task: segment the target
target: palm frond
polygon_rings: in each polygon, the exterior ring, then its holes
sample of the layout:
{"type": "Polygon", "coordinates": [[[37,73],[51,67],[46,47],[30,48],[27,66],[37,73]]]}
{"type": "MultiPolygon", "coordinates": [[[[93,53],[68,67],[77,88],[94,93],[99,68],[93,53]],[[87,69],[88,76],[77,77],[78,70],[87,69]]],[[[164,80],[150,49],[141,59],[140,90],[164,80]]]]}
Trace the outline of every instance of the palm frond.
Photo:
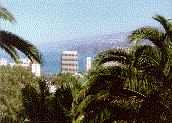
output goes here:
{"type": "Polygon", "coordinates": [[[167,117],[166,122],[170,122],[171,117],[170,113],[171,115],[171,111],[169,111],[168,107],[160,101],[162,101],[162,100],[160,96],[161,95],[159,91],[157,91],[153,90],[147,97],[143,102],[143,103],[140,109],[139,110],[139,115],[140,113],[139,119],[142,121],[148,121],[150,122],[161,121],[162,116],[165,115],[166,119],[167,117]]]}
{"type": "Polygon", "coordinates": [[[1,48],[5,49],[4,48],[5,45],[6,47],[6,52],[7,50],[7,46],[8,48],[9,49],[11,48],[11,52],[10,53],[8,49],[8,52],[6,53],[12,54],[13,51],[14,56],[12,57],[16,62],[17,60],[17,53],[14,49],[16,48],[17,49],[23,53],[33,62],[33,60],[34,60],[39,63],[42,64],[43,62],[42,56],[39,50],[32,44],[19,37],[18,36],[13,34],[9,32],[3,31],[1,30],[2,43],[1,48]]]}
{"type": "Polygon", "coordinates": [[[167,35],[171,38],[172,41],[172,24],[162,16],[158,15],[154,15],[156,16],[152,18],[155,20],[156,20],[161,23],[166,31],[167,35]]]}
{"type": "Polygon", "coordinates": [[[40,101],[40,99],[38,93],[37,93],[35,88],[29,85],[27,85],[23,90],[22,88],[23,105],[25,108],[27,115],[28,117],[29,115],[30,120],[33,121],[38,121],[38,119],[41,120],[39,119],[41,115],[40,110],[41,108],[39,104],[41,104],[40,101]]]}
{"type": "Polygon", "coordinates": [[[109,49],[111,50],[101,52],[96,56],[93,62],[93,65],[94,67],[102,65],[104,63],[111,61],[116,61],[120,63],[126,64],[126,65],[130,64],[130,60],[132,59],[132,55],[131,54],[126,52],[126,51],[119,49],[109,49]]]}
{"type": "Polygon", "coordinates": [[[148,39],[157,46],[161,48],[164,46],[162,45],[165,38],[165,34],[161,31],[158,30],[158,29],[151,27],[143,27],[141,28],[140,28],[132,32],[132,34],[128,36],[129,42],[130,43],[136,40],[139,41],[142,39],[148,39]]]}
{"type": "Polygon", "coordinates": [[[53,99],[59,102],[59,103],[63,105],[63,107],[64,107],[69,111],[72,106],[73,99],[71,87],[68,85],[65,87],[63,84],[61,87],[57,89],[55,93],[55,98],[53,99]],[[64,100],[67,99],[69,100],[64,100]]]}
{"type": "Polygon", "coordinates": [[[13,15],[5,8],[0,5],[0,18],[2,18],[6,20],[8,20],[13,23],[16,23],[16,21],[13,15]]]}
{"type": "Polygon", "coordinates": [[[124,105],[129,104],[125,98],[126,101],[122,103],[121,102],[118,98],[120,98],[123,100],[124,97],[121,94],[121,97],[119,96],[114,95],[106,92],[107,91],[103,91],[93,96],[90,97],[92,98],[85,98],[88,100],[83,100],[83,103],[80,104],[79,113],[78,111],[75,118],[77,118],[80,116],[84,116],[83,121],[84,122],[90,122],[94,119],[98,121],[96,122],[104,121],[104,119],[109,119],[113,121],[122,120],[130,120],[137,116],[136,114],[136,110],[132,106],[128,107],[124,105]],[[108,111],[110,118],[106,115],[108,111]],[[105,110],[107,108],[108,110],[104,112],[104,108],[105,110]],[[102,115],[104,115],[103,117],[99,117],[102,115]],[[131,114],[133,115],[128,115],[131,114]],[[112,117],[113,115],[113,119],[112,117]],[[119,112],[116,112],[117,111],[119,112]]]}
{"type": "Polygon", "coordinates": [[[160,66],[160,63],[162,58],[162,54],[158,48],[147,45],[143,45],[145,46],[139,46],[136,51],[134,55],[135,56],[134,65],[136,67],[140,67],[138,68],[142,67],[144,70],[144,64],[147,65],[153,65],[160,66]]]}
{"type": "Polygon", "coordinates": [[[1,46],[2,50],[3,49],[7,52],[16,63],[18,63],[19,55],[18,55],[16,50],[12,47],[8,47],[10,48],[6,47],[3,43],[1,46]]]}
{"type": "Polygon", "coordinates": [[[160,64],[160,65],[163,70],[165,74],[166,77],[169,73],[169,64],[167,62],[169,61],[170,55],[168,51],[168,47],[166,47],[166,34],[165,34],[157,29],[153,28],[149,27],[151,28],[142,27],[144,28],[136,29],[138,30],[134,31],[133,32],[128,38],[130,42],[135,41],[135,40],[140,41],[140,39],[148,39],[154,43],[160,50],[161,53],[163,54],[162,57],[160,64]]]}

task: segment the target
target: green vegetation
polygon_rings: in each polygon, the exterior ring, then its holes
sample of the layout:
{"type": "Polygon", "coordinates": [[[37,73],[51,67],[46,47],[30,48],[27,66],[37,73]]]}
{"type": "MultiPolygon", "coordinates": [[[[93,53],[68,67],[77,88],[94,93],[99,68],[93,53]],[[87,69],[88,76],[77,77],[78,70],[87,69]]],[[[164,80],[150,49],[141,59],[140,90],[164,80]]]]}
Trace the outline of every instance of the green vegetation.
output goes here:
{"type": "Polygon", "coordinates": [[[98,54],[94,61],[93,68],[90,72],[88,76],[88,80],[86,86],[84,86],[74,100],[75,107],[73,107],[74,113],[74,120],[79,121],[82,116],[82,122],[108,122],[117,121],[124,120],[122,121],[155,122],[170,122],[172,110],[171,109],[172,100],[171,89],[171,75],[172,51],[171,47],[172,41],[172,26],[166,19],[161,16],[156,15],[154,19],[161,23],[166,31],[165,33],[151,27],[147,27],[138,29],[131,34],[128,38],[130,42],[136,41],[136,45],[133,50],[129,53],[122,50],[115,49],[102,52],[98,54]],[[156,46],[138,46],[138,42],[142,39],[148,39],[156,46]],[[120,66],[106,67],[101,67],[102,64],[109,61],[116,61],[120,63],[120,66]]]}
{"type": "Polygon", "coordinates": [[[33,75],[28,69],[21,67],[14,66],[12,69],[10,66],[0,66],[1,86],[1,110],[3,114],[2,113],[2,118],[5,119],[10,119],[17,120],[18,111],[22,108],[22,94],[21,90],[28,84],[32,85],[35,89],[36,88],[38,92],[39,90],[37,82],[36,84],[37,79],[33,75]]]}
{"type": "MultiPolygon", "coordinates": [[[[141,122],[170,122],[172,112],[172,86],[171,82],[172,72],[172,24],[162,16],[156,15],[153,19],[161,23],[165,30],[165,32],[159,31],[157,28],[147,27],[140,28],[134,31],[128,36],[129,42],[137,42],[131,52],[125,52],[124,50],[116,49],[112,49],[99,53],[94,60],[93,67],[85,78],[76,78],[70,74],[64,74],[44,75],[39,78],[35,77],[28,69],[20,67],[0,66],[1,76],[2,92],[1,101],[2,121],[24,121],[26,118],[33,122],[93,122],[101,122],[103,123],[116,121],[141,122]],[[139,46],[138,43],[142,39],[148,39],[156,46],[151,46],[147,45],[143,46],[139,46]],[[115,61],[119,63],[119,66],[103,67],[102,64],[109,61],[115,61]],[[55,85],[57,88],[55,93],[50,93],[48,87],[48,81],[51,81],[51,85],[55,85]]],[[[23,52],[27,57],[40,63],[42,63],[42,59],[40,53],[33,45],[14,35],[5,31],[1,31],[2,35],[2,44],[1,48],[5,50],[16,62],[18,58],[15,48],[23,52]],[[19,43],[23,44],[24,48],[20,46],[19,43]]],[[[14,18],[5,8],[1,7],[1,18],[5,18],[11,22],[15,22],[14,18]]]]}
{"type": "Polygon", "coordinates": [[[17,67],[17,66],[12,68],[9,66],[0,66],[1,74],[2,93],[1,100],[1,109],[3,114],[1,120],[4,121],[24,121],[26,118],[31,121],[42,121],[53,122],[57,121],[66,122],[72,122],[73,115],[71,109],[72,109],[72,105],[73,99],[80,89],[82,85],[81,84],[76,78],[71,76],[72,75],[66,75],[62,74],[54,76],[54,82],[53,84],[57,86],[57,89],[55,93],[50,93],[48,88],[48,84],[46,83],[46,79],[39,78],[35,77],[34,76],[28,69],[21,67],[17,67]]]}
{"type": "Polygon", "coordinates": [[[16,23],[16,21],[12,14],[5,8],[0,5],[0,18],[2,18],[11,22],[16,23]]]}

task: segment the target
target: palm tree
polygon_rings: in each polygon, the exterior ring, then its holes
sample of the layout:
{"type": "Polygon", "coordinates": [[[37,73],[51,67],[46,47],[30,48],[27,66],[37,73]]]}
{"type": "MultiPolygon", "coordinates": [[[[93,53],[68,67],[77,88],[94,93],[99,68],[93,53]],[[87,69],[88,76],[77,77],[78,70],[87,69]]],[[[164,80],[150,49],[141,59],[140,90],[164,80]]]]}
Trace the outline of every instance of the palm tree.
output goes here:
{"type": "MultiPolygon", "coordinates": [[[[146,97],[140,93],[135,92],[124,87],[127,75],[126,73],[126,69],[118,66],[112,66],[114,67],[110,67],[104,68],[105,67],[100,67],[95,70],[90,71],[90,74],[86,86],[83,87],[78,95],[79,96],[74,99],[74,106],[73,108],[75,116],[74,119],[76,120],[80,118],[80,117],[84,117],[84,122],[101,122],[106,119],[108,119],[108,117],[114,115],[113,120],[128,120],[128,121],[136,119],[135,114],[137,114],[137,110],[135,108],[138,108],[138,106],[134,106],[136,107],[134,108],[127,102],[128,98],[128,97],[137,96],[138,100],[143,99],[146,97]],[[121,113],[113,112],[117,110],[122,112],[121,113]],[[126,100],[122,104],[121,100],[126,100]],[[124,106],[127,104],[129,107],[124,106]],[[129,114],[133,114],[134,115],[129,115],[129,114]]],[[[112,116],[111,119],[112,121],[112,116]]]]}
{"type": "MultiPolygon", "coordinates": [[[[72,118],[73,116],[72,111],[71,113],[73,99],[77,90],[79,90],[81,86],[79,82],[76,83],[77,80],[74,80],[73,77],[65,76],[63,74],[63,77],[66,77],[65,80],[70,80],[70,82],[66,82],[62,83],[60,82],[57,84],[57,88],[54,95],[54,93],[49,93],[46,82],[45,81],[40,79],[38,80],[39,86],[40,91],[36,91],[36,90],[33,86],[28,84],[23,90],[22,88],[22,96],[23,108],[25,109],[20,110],[19,116],[25,118],[23,119],[27,118],[31,121],[48,122],[72,122],[72,118]]],[[[60,80],[58,81],[63,81],[64,80],[60,80]]]]}
{"type": "MultiPolygon", "coordinates": [[[[111,49],[107,51],[102,52],[96,56],[95,61],[94,59],[93,66],[95,67],[99,66],[109,61],[115,61],[121,66],[127,69],[126,74],[128,76],[127,79],[128,84],[125,86],[133,89],[139,89],[139,87],[133,86],[132,87],[133,81],[131,80],[136,79],[136,83],[135,84],[139,83],[139,78],[141,78],[142,77],[143,69],[139,66],[148,65],[148,61],[145,62],[140,56],[140,54],[141,54],[146,51],[146,52],[149,51],[150,47],[151,46],[139,46],[135,53],[133,51],[129,52],[124,51],[126,50],[116,49],[111,49]]],[[[150,62],[149,65],[150,67],[150,62]]],[[[144,60],[146,60],[145,58],[144,60]]]]}
{"type": "Polygon", "coordinates": [[[158,47],[159,49],[162,54],[161,57],[162,55],[161,61],[159,62],[151,56],[147,54],[145,57],[152,59],[157,66],[156,69],[157,67],[160,73],[161,71],[162,76],[164,87],[169,88],[170,80],[171,77],[170,72],[172,68],[171,64],[172,62],[172,47],[171,49],[172,43],[172,24],[167,20],[164,17],[157,15],[152,19],[154,19],[161,23],[165,30],[165,32],[159,31],[158,29],[150,27],[143,27],[136,30],[132,32],[132,33],[128,38],[130,42],[132,42],[136,41],[136,49],[138,42],[142,39],[149,39],[152,43],[156,45],[157,49],[158,47]]]}
{"type": "Polygon", "coordinates": [[[95,59],[94,58],[93,67],[96,69],[91,70],[88,76],[88,79],[87,84],[80,92],[76,100],[76,104],[74,108],[75,114],[75,120],[76,118],[84,116],[86,121],[87,122],[99,117],[99,114],[106,115],[98,120],[98,122],[102,121],[108,118],[110,111],[112,116],[114,115],[113,119],[117,121],[118,120],[125,120],[134,119],[134,115],[129,117],[126,119],[127,116],[129,116],[128,113],[132,114],[136,114],[135,108],[131,109],[131,108],[127,110],[124,106],[124,104],[122,105],[113,104],[115,108],[112,108],[112,104],[114,100],[119,96],[122,101],[122,98],[126,100],[128,99],[126,97],[138,96],[136,97],[142,99],[146,98],[142,94],[138,92],[134,92],[133,88],[132,83],[133,76],[135,76],[135,72],[128,68],[130,68],[133,61],[133,56],[132,54],[119,49],[115,49],[111,50],[110,48],[110,50],[99,53],[95,59]],[[101,67],[102,64],[107,62],[110,61],[117,61],[121,63],[120,66],[106,67],[108,68],[101,67]],[[123,113],[121,114],[117,114],[112,110],[119,110],[120,108],[123,113]],[[130,88],[130,89],[125,88],[126,86],[126,82],[129,82],[130,88]],[[96,97],[96,99],[94,95],[98,96],[96,97]]]}
{"type": "MultiPolygon", "coordinates": [[[[152,56],[156,61],[160,62],[162,55],[156,52],[156,48],[152,48],[151,46],[139,46],[136,51],[134,55],[131,54],[124,51],[118,50],[111,50],[102,52],[95,58],[93,66],[97,68],[92,70],[91,70],[88,76],[88,80],[86,85],[80,92],[74,101],[74,107],[75,120],[79,119],[79,118],[84,116],[84,121],[86,122],[94,120],[97,122],[101,121],[106,122],[117,120],[124,120],[131,121],[135,119],[139,120],[139,119],[147,121],[152,121],[152,119],[142,119],[139,117],[140,113],[148,101],[148,99],[152,101],[148,104],[155,104],[159,106],[158,110],[149,109],[150,113],[155,115],[154,119],[159,120],[159,116],[168,111],[164,104],[162,104],[155,99],[148,93],[156,87],[156,82],[152,82],[154,78],[150,78],[148,74],[146,79],[150,79],[148,84],[152,83],[150,89],[149,85],[145,85],[146,80],[143,78],[137,80],[140,80],[135,83],[141,83],[141,85],[133,85],[134,81],[133,80],[139,76],[134,77],[139,73],[137,71],[141,71],[143,72],[142,77],[148,72],[143,73],[145,66],[149,66],[156,67],[156,64],[148,59],[145,58],[143,53],[148,53],[156,56],[152,56]],[[121,62],[121,66],[117,66],[109,67],[105,68],[100,66],[102,64],[108,61],[113,61],[115,60],[121,62]],[[136,101],[144,100],[142,108],[140,103],[138,106],[135,102],[133,107],[128,103],[128,99],[136,95],[136,101]],[[113,103],[116,100],[118,100],[117,102],[121,102],[119,100],[125,100],[123,104],[113,103]],[[131,85],[126,88],[128,80],[131,85]],[[134,68],[137,70],[134,74],[135,71],[128,69],[134,68]],[[118,109],[118,113],[114,112],[114,110],[117,111],[118,109]],[[128,104],[128,107],[124,106],[128,104]],[[132,113],[134,115],[128,115],[132,113]],[[157,111],[161,110],[162,112],[157,111]],[[104,115],[104,117],[100,116],[104,115]],[[130,74],[130,76],[127,75],[130,74]],[[116,98],[119,97],[119,99],[116,98]]],[[[146,112],[141,112],[147,116],[146,112]]]]}
{"type": "Polygon", "coordinates": [[[23,90],[22,88],[23,105],[24,109],[19,111],[20,112],[19,115],[21,117],[25,116],[26,119],[26,117],[31,121],[38,122],[65,122],[63,121],[71,122],[71,119],[69,115],[68,114],[68,108],[70,108],[72,103],[72,98],[71,91],[69,87],[62,87],[57,89],[55,95],[50,94],[46,85],[45,81],[39,80],[39,84],[40,92],[37,92],[35,88],[30,85],[26,85],[26,86],[23,90]],[[70,99],[66,101],[63,99],[64,97],[65,95],[65,99],[70,99]]]}
{"type": "Polygon", "coordinates": [[[12,14],[5,8],[0,5],[0,18],[2,18],[6,20],[9,20],[11,22],[16,23],[16,21],[12,14]]]}
{"type": "MultiPolygon", "coordinates": [[[[74,113],[75,111],[75,119],[85,116],[84,120],[89,120],[93,119],[97,122],[103,121],[102,120],[99,119],[101,114],[103,115],[101,111],[105,110],[107,107],[115,98],[114,96],[127,97],[136,96],[137,98],[139,97],[144,100],[140,106],[134,107],[138,110],[133,110],[135,115],[130,117],[126,119],[124,114],[127,112],[122,112],[123,118],[118,114],[116,114],[112,111],[115,110],[122,111],[123,108],[117,107],[109,109],[109,113],[113,114],[115,116],[111,116],[104,121],[105,122],[116,120],[122,120],[137,119],[137,121],[148,121],[152,122],[157,121],[161,121],[163,120],[159,117],[164,115],[167,117],[166,121],[170,121],[170,110],[168,107],[171,105],[165,106],[166,103],[163,102],[159,93],[152,88],[159,87],[161,86],[155,84],[163,85],[166,89],[166,87],[170,88],[170,86],[165,86],[165,84],[170,83],[171,73],[171,60],[170,56],[172,52],[170,48],[171,44],[171,26],[162,16],[157,16],[156,20],[163,23],[166,31],[166,35],[162,32],[159,33],[157,29],[151,28],[142,28],[133,32],[131,36],[129,36],[130,41],[136,40],[138,45],[138,41],[143,38],[150,39],[158,47],[146,46],[136,46],[132,53],[127,53],[123,51],[117,50],[112,50],[106,51],[101,53],[95,58],[94,63],[95,70],[90,71],[89,79],[86,86],[82,89],[78,95],[75,100],[74,113]],[[141,81],[142,85],[139,87],[141,88],[145,87],[145,91],[147,91],[146,95],[136,92],[137,90],[134,86],[133,91],[125,88],[124,88],[123,84],[127,82],[124,78],[129,78],[129,81],[132,85],[133,81],[133,74],[137,79],[137,83],[141,81]],[[104,63],[110,61],[119,61],[124,68],[122,70],[117,67],[113,68],[100,68],[99,66],[104,63]],[[149,78],[148,85],[151,81],[153,87],[148,90],[146,88],[150,86],[144,84],[144,80],[145,81],[146,83],[149,78]],[[156,106],[156,109],[151,106],[152,105],[156,106]],[[140,72],[141,76],[142,77],[138,76],[140,72]],[[115,70],[118,73],[114,73],[115,70]],[[145,113],[145,108],[147,110],[145,113]],[[144,31],[141,29],[145,29],[144,31]],[[123,78],[124,80],[120,80],[123,78]],[[163,84],[160,83],[163,82],[163,84]]],[[[143,92],[142,88],[139,92],[143,92]]],[[[104,111],[104,115],[106,114],[104,111]]]]}
{"type": "MultiPolygon", "coordinates": [[[[40,52],[34,45],[23,39],[14,34],[11,33],[3,30],[1,30],[1,37],[2,41],[0,43],[0,47],[6,51],[11,57],[14,61],[18,63],[19,56],[16,50],[17,49],[26,55],[31,61],[32,63],[33,61],[34,60],[39,63],[42,64],[43,62],[42,56],[40,52]]],[[[4,7],[0,6],[0,18],[2,18],[6,20],[8,20],[13,23],[16,23],[16,21],[12,14],[6,9],[4,7]]]]}
{"type": "MultiPolygon", "coordinates": [[[[163,98],[157,102],[161,102],[164,104],[168,105],[169,108],[167,109],[171,110],[172,104],[171,106],[172,101],[171,103],[172,96],[171,99],[168,99],[165,93],[169,93],[171,90],[172,82],[171,84],[172,70],[172,24],[162,16],[158,15],[157,15],[152,19],[156,20],[161,23],[165,30],[165,32],[164,32],[152,27],[143,27],[136,30],[132,32],[132,33],[128,38],[130,42],[136,41],[136,47],[137,49],[137,45],[141,38],[142,39],[148,39],[158,48],[154,51],[159,52],[159,58],[155,55],[150,52],[147,54],[141,54],[143,57],[149,60],[155,64],[154,66],[144,66],[145,71],[149,74],[150,74],[151,72],[152,76],[156,76],[156,78],[162,82],[162,86],[159,86],[159,90],[158,88],[159,94],[156,90],[154,93],[154,90],[150,96],[151,97],[150,99],[158,94],[158,98],[162,97],[163,98]]],[[[148,116],[150,116],[156,112],[152,106],[154,106],[157,104],[153,101],[148,101],[148,99],[144,101],[144,103],[141,109],[140,108],[141,112],[139,113],[144,114],[143,118],[148,119],[147,115],[148,116]],[[144,112],[145,107],[146,108],[152,108],[152,110],[147,112],[144,112]]],[[[161,106],[162,105],[158,105],[157,108],[160,108],[161,106]]],[[[171,113],[167,110],[164,112],[168,112],[169,114],[171,113]]],[[[168,115],[167,115],[169,120],[171,117],[168,115]]]]}

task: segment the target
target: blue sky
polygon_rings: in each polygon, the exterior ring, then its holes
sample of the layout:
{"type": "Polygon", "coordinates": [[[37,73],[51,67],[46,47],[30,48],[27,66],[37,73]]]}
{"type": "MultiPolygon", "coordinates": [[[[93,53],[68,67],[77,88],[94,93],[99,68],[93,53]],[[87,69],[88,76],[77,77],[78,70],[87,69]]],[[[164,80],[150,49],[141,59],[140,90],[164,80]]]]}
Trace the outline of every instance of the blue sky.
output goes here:
{"type": "Polygon", "coordinates": [[[140,27],[145,26],[159,26],[160,24],[156,21],[151,18],[156,14],[162,15],[166,18],[172,18],[172,4],[171,0],[53,0],[1,0],[1,5],[9,10],[13,14],[17,21],[17,24],[12,24],[7,21],[1,20],[1,29],[9,31],[14,33],[22,37],[35,45],[39,45],[45,43],[52,43],[56,42],[60,43],[66,40],[75,38],[100,34],[115,32],[124,32],[131,31],[140,27]]]}

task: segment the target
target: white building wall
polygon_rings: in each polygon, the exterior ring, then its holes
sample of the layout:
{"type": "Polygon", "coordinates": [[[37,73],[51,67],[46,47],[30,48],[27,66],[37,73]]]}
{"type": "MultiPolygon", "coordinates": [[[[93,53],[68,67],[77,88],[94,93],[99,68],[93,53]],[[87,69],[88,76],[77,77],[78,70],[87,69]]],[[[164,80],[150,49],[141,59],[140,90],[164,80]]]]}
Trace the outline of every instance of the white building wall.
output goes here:
{"type": "Polygon", "coordinates": [[[24,67],[30,67],[31,66],[31,62],[30,59],[26,58],[27,59],[21,59],[19,60],[19,64],[17,65],[24,67]]]}
{"type": "Polygon", "coordinates": [[[62,51],[61,58],[61,72],[64,73],[72,73],[73,74],[78,73],[78,52],[76,51],[62,51]]]}
{"type": "Polygon", "coordinates": [[[116,47],[114,46],[113,48],[125,50],[126,52],[130,52],[132,49],[133,48],[127,47],[116,47]]]}
{"type": "Polygon", "coordinates": [[[88,72],[89,69],[91,69],[91,57],[85,57],[85,70],[84,68],[85,73],[88,72]]]}
{"type": "Polygon", "coordinates": [[[26,58],[27,59],[20,59],[18,64],[14,63],[9,63],[8,62],[7,59],[3,59],[5,58],[1,59],[0,60],[0,66],[3,65],[7,66],[7,64],[8,64],[12,67],[15,66],[19,66],[29,68],[31,68],[31,72],[35,74],[36,76],[40,76],[41,74],[41,65],[35,62],[36,63],[31,64],[31,63],[30,59],[26,58]]]}
{"type": "Polygon", "coordinates": [[[1,59],[0,60],[0,66],[5,65],[6,67],[8,63],[7,59],[3,58],[1,59]]]}
{"type": "Polygon", "coordinates": [[[32,74],[33,72],[36,76],[40,76],[41,74],[41,68],[40,64],[36,63],[33,63],[31,66],[32,74]]]}
{"type": "MultiPolygon", "coordinates": [[[[111,62],[107,62],[101,65],[105,67],[110,66],[116,66],[120,64],[121,63],[119,63],[115,61],[109,61],[111,62]]],[[[125,50],[126,52],[130,52],[131,50],[131,48],[129,47],[118,47],[114,46],[113,48],[125,50]]]]}
{"type": "Polygon", "coordinates": [[[31,68],[31,72],[35,74],[35,76],[40,76],[41,74],[41,68],[40,64],[36,63],[37,62],[31,63],[30,59],[26,58],[27,59],[22,59],[18,60],[20,61],[19,65],[23,67],[27,67],[31,68]]]}

